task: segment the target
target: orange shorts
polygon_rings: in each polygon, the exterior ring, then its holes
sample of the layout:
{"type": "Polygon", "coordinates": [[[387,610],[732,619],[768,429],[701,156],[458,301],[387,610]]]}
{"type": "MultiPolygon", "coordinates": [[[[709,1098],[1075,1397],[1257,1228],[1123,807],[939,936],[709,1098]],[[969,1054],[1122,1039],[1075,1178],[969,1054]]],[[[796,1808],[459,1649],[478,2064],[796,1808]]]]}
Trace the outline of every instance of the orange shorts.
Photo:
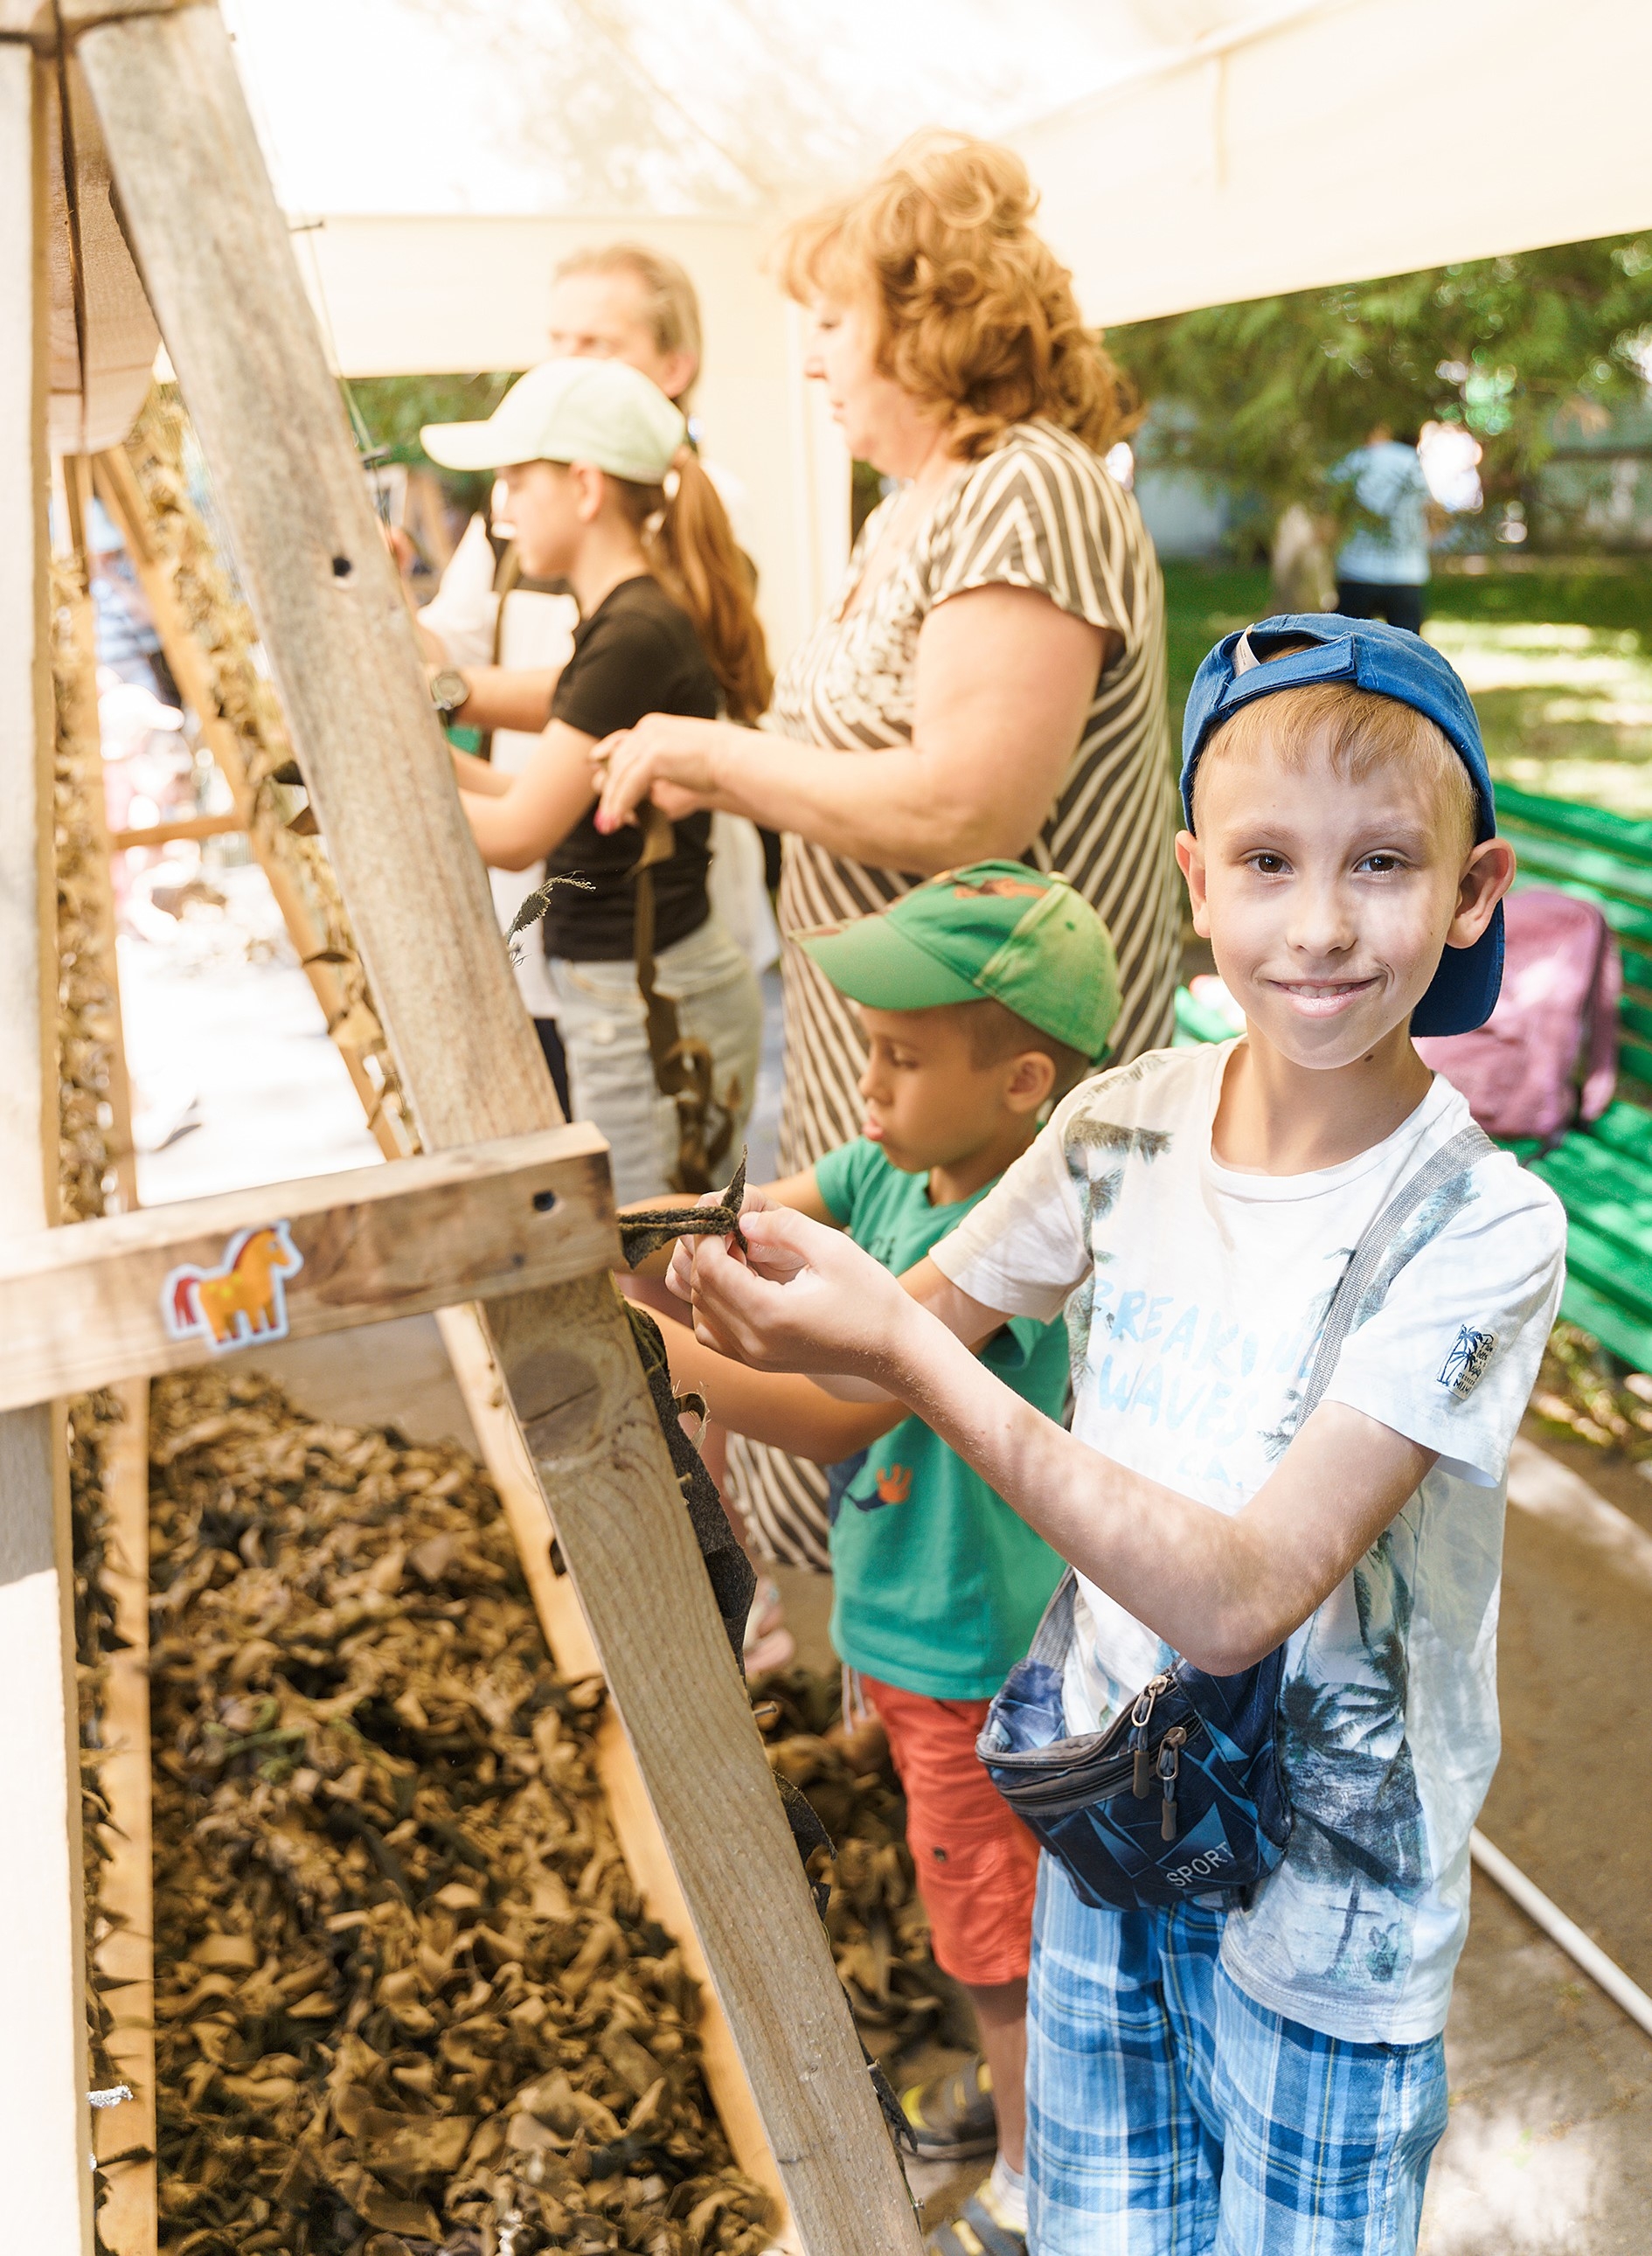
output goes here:
{"type": "Polygon", "coordinates": [[[1037,1844],[993,1787],[974,1749],[990,1703],[987,1700],[945,1701],[859,1677],[865,1696],[883,1723],[907,1804],[907,1835],[921,1898],[930,1921],[934,1956],[942,1970],[966,1985],[988,1987],[1027,1976],[1038,1856],[1037,1844]]]}

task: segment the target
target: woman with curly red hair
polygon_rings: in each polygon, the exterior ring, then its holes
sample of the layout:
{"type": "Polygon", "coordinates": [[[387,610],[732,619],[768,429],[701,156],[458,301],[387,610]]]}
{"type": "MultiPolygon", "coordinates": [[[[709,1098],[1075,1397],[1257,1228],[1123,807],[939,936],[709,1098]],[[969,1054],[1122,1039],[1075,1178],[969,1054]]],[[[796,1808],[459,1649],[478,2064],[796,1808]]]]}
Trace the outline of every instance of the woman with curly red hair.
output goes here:
{"type": "MultiPolygon", "coordinates": [[[[932,133],[910,143],[873,181],[798,223],[785,243],[783,282],[813,317],[808,373],[824,384],[851,450],[898,487],[866,523],[837,600],[784,669],[762,733],[658,715],[599,748],[608,768],[600,819],[626,821],[650,794],[667,808],[733,807],[787,834],[781,922],[796,928],[879,907],[923,875],[982,857],[1016,856],[1064,871],[1098,909],[1119,948],[1125,1004],[1112,1053],[1116,1061],[1169,1039],[1176,941],[1161,572],[1132,496],[1105,470],[1104,456],[1133,425],[1129,392],[1095,333],[1084,326],[1067,272],[1032,225],[1036,200],[1020,158],[991,144],[932,133]]],[[[796,949],[787,951],[787,1080],[782,1165],[802,1167],[859,1125],[857,1079],[865,1047],[854,1015],[796,949]]]]}

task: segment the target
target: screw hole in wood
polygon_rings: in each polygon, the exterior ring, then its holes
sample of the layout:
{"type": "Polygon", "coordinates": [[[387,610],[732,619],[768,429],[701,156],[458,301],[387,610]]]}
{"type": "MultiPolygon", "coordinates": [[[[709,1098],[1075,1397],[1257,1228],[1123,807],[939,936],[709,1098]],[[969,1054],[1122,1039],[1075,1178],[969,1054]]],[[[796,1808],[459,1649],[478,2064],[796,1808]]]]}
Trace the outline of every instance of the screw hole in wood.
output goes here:
{"type": "Polygon", "coordinates": [[[346,555],[337,554],[331,559],[332,572],[335,580],[342,582],[349,580],[353,575],[354,566],[346,555]]]}
{"type": "Polygon", "coordinates": [[[540,1213],[547,1213],[554,1209],[557,1203],[557,1195],[553,1190],[543,1189],[533,1194],[532,1202],[534,1211],[540,1213]]]}

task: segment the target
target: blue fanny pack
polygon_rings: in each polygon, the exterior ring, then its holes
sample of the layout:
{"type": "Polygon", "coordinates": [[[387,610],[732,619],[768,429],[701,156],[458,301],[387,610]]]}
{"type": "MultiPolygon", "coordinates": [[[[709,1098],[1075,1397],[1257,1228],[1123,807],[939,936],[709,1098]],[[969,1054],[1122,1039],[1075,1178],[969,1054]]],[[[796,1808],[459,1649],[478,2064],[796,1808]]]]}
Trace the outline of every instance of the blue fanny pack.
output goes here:
{"type": "MultiPolygon", "coordinates": [[[[1286,1646],[1237,1674],[1212,1676],[1182,1660],[1150,1681],[1104,1731],[1067,1736],[1063,1682],[1075,1634],[1077,1577],[1070,1567],[1046,1610],[1031,1648],[992,1702],[976,1750],[998,1790],[1063,1870],[1082,1900],[1096,1907],[1163,1907],[1195,1896],[1232,1906],[1280,1864],[1291,1832],[1291,1810],[1281,1760],[1277,1715],[1286,1646]]],[[[1422,1203],[1496,1149],[1478,1126],[1462,1129],[1416,1170],[1374,1219],[1349,1258],[1328,1308],[1296,1420],[1299,1431],[1324,1393],[1348,1333],[1416,1248],[1399,1244],[1402,1225],[1422,1203]]]]}

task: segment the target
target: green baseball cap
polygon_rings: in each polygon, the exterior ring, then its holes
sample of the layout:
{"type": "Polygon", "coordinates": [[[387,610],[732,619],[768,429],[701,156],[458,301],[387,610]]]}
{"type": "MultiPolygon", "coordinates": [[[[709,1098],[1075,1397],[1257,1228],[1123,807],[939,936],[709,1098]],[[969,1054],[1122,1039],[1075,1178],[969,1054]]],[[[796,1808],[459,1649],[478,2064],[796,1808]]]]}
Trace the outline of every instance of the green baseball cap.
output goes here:
{"type": "Polygon", "coordinates": [[[791,935],[839,991],[872,1008],[902,1012],[994,998],[1035,1027],[1091,1061],[1102,1058],[1121,1002],[1116,954],[1105,925],[1065,877],[1008,861],[988,861],[947,871],[912,889],[879,913],[791,935]]]}
{"type": "Polygon", "coordinates": [[[518,380],[486,421],[426,426],[420,435],[430,458],[447,467],[469,470],[497,469],[535,461],[589,463],[625,480],[649,485],[661,483],[687,438],[687,425],[681,412],[650,379],[624,362],[573,357],[540,363],[518,380]]]}

